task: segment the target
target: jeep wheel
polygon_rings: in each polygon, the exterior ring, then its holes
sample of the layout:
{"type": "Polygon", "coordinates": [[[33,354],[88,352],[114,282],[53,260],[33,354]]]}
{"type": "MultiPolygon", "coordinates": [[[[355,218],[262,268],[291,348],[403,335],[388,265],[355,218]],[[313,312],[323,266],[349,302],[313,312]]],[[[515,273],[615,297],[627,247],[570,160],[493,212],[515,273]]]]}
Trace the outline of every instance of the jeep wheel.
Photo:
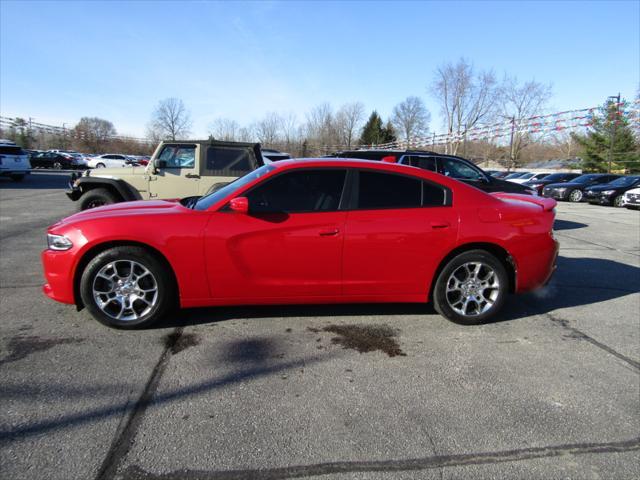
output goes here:
{"type": "Polygon", "coordinates": [[[105,325],[117,328],[126,328],[146,327],[157,321],[169,311],[174,304],[175,289],[169,269],[156,257],[144,248],[131,246],[120,246],[104,251],[91,260],[82,273],[80,283],[80,293],[83,303],[94,318],[105,325]]]}
{"type": "Polygon", "coordinates": [[[81,211],[101,206],[113,204],[118,202],[118,200],[114,194],[105,188],[97,188],[88,191],[81,196],[79,206],[81,211]]]}

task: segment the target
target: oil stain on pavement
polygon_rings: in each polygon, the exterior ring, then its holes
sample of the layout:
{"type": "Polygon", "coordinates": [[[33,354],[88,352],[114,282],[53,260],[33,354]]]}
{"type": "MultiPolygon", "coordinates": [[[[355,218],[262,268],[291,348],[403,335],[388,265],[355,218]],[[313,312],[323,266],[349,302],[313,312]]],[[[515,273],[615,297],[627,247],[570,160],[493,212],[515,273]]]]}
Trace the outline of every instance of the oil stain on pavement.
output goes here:
{"type": "Polygon", "coordinates": [[[407,356],[401,349],[396,339],[398,334],[398,330],[385,325],[329,325],[320,329],[310,327],[308,330],[315,333],[322,331],[337,334],[331,340],[332,344],[340,345],[346,349],[353,349],[361,353],[380,351],[386,353],[389,357],[402,356],[407,356]]]}

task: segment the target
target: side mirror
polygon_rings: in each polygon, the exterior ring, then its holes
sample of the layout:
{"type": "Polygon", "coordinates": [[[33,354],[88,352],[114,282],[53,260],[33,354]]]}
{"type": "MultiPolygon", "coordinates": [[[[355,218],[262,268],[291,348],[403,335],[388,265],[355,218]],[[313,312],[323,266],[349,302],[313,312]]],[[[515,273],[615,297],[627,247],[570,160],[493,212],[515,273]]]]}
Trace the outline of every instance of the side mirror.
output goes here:
{"type": "Polygon", "coordinates": [[[156,160],[155,163],[156,168],[161,169],[163,169],[167,167],[167,163],[166,160],[156,160]]]}
{"type": "Polygon", "coordinates": [[[247,214],[249,211],[249,203],[248,198],[244,197],[236,197],[231,200],[229,204],[229,208],[233,211],[239,213],[247,214]]]}

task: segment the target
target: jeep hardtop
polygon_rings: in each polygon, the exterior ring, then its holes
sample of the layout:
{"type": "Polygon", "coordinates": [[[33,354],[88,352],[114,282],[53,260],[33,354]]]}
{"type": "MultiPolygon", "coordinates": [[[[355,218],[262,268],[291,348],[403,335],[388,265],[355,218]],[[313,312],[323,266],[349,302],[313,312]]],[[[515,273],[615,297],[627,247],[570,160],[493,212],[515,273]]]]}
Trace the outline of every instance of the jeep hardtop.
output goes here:
{"type": "Polygon", "coordinates": [[[154,199],[177,199],[192,196],[201,196],[207,194],[264,164],[259,143],[228,142],[212,140],[190,140],[188,141],[164,141],[159,144],[147,166],[133,166],[88,170],[81,174],[72,174],[68,189],[66,193],[71,200],[78,201],[80,210],[126,201],[154,199]]]}

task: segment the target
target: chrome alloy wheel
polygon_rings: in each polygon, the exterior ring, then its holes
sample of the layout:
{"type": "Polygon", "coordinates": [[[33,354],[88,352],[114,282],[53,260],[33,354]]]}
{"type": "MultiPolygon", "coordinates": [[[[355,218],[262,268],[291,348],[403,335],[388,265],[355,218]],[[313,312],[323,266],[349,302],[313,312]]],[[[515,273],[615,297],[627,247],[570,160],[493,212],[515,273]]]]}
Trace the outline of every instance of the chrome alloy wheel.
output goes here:
{"type": "Polygon", "coordinates": [[[487,312],[494,304],[498,298],[500,285],[498,276],[491,266],[481,262],[468,262],[455,269],[447,281],[446,290],[446,298],[449,305],[456,313],[465,316],[476,316],[487,312]]]}
{"type": "Polygon", "coordinates": [[[158,301],[158,284],[152,273],[144,266],[138,262],[127,260],[117,260],[104,265],[94,278],[92,287],[95,303],[104,313],[115,320],[126,321],[136,320],[149,313],[158,301]]]}

